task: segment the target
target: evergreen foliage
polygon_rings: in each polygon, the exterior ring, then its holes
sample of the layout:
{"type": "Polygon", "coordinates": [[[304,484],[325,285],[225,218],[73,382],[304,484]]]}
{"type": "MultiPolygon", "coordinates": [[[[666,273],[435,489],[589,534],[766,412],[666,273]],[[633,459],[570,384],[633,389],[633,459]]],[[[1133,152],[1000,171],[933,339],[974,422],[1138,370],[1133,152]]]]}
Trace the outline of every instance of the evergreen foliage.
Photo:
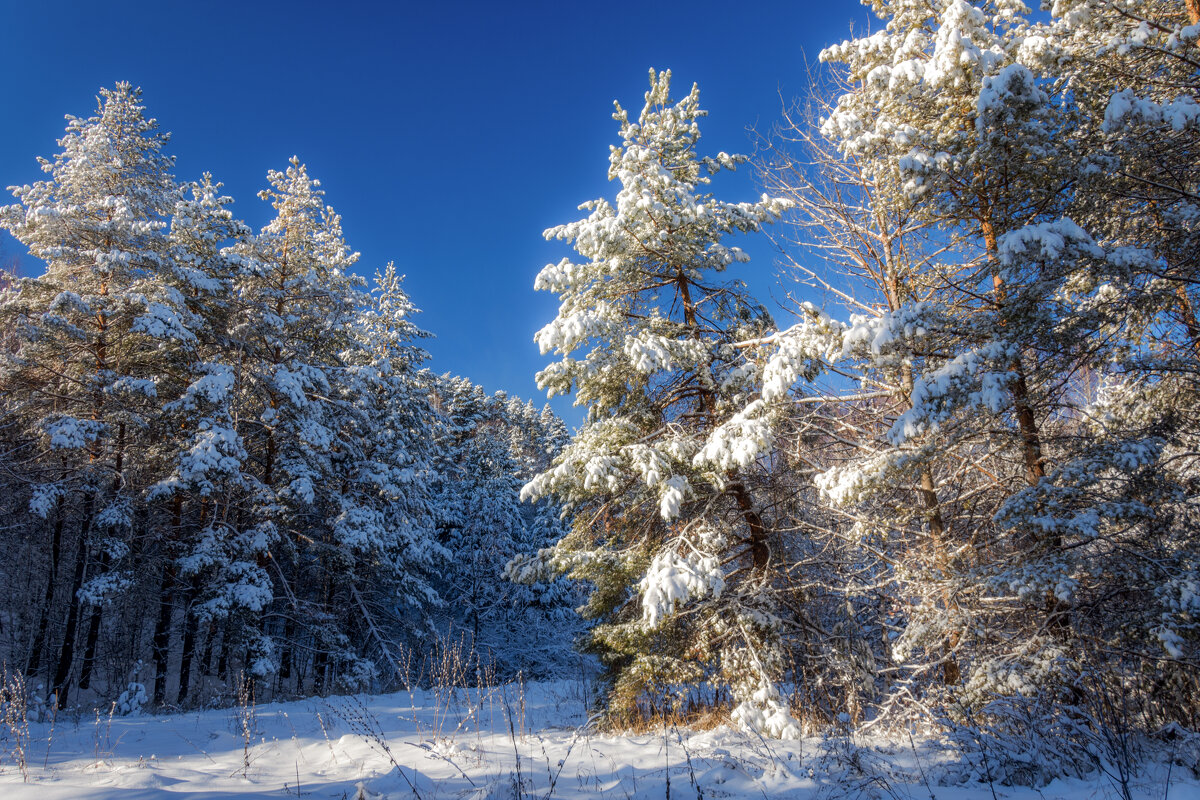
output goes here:
{"type": "MultiPolygon", "coordinates": [[[[299,160],[269,175],[262,196],[276,215],[257,235],[235,217],[212,176],[181,186],[174,181],[166,137],[144,113],[137,89],[121,84],[102,93],[95,117],[70,120],[58,157],[41,162],[49,179],[13,190],[18,202],[0,210],[0,223],[47,265],[43,275],[5,284],[0,312],[9,337],[0,358],[5,506],[15,533],[4,541],[6,585],[27,601],[6,618],[3,655],[67,706],[77,690],[105,699],[152,671],[154,705],[188,704],[233,691],[242,672],[259,682],[259,697],[354,690],[396,683],[403,647],[423,651],[450,609],[472,608],[505,663],[531,672],[549,668],[512,652],[513,633],[537,618],[562,622],[572,600],[565,586],[511,587],[503,573],[508,558],[558,538],[558,508],[518,506],[520,477],[546,460],[566,434],[559,420],[516,401],[486,401],[488,419],[441,414],[459,390],[432,377],[402,279],[390,263],[369,287],[351,270],[358,257],[345,243],[339,218],[299,160]],[[456,539],[438,524],[450,517],[470,522],[456,539]],[[465,562],[445,545],[472,549],[465,562]]],[[[544,655],[563,661],[573,625],[542,633],[544,655]]]]}
{"type": "Polygon", "coordinates": [[[617,726],[729,699],[729,720],[750,733],[795,738],[806,728],[938,724],[963,748],[1055,736],[1040,768],[1058,775],[1081,770],[1121,706],[1126,727],[1196,726],[1200,712],[1199,327],[1194,309],[1200,249],[1200,4],[1057,0],[1042,14],[1015,0],[869,0],[885,27],[826,49],[825,79],[763,144],[756,168],[768,193],[752,203],[719,200],[709,182],[747,157],[701,154],[699,89],[673,100],[670,71],[654,72],[637,118],[617,103],[607,174],[617,194],[582,204],[584,218],[544,231],[575,253],[540,270],[534,287],[558,296],[559,312],[534,338],[551,362],[536,377],[548,395],[572,395],[587,417],[574,435],[549,410],[429,369],[415,310],[392,263],[367,283],[319,184],[298,159],[266,176],[273,219],[257,234],[237,219],[214,178],[177,183],[168,141],[127,83],[102,91],[94,117],[72,118],[42,181],[13,189],[0,224],[46,265],[41,276],[0,281],[0,574],[10,602],[0,619],[0,657],[65,705],[117,701],[126,709],[194,704],[232,693],[244,673],[276,697],[379,688],[404,681],[402,662],[462,636],[505,676],[554,677],[573,667],[576,643],[607,667],[607,719],[617,726]],[[782,327],[733,275],[769,231],[798,280],[826,302],[796,302],[782,327]]]}
{"type": "Polygon", "coordinates": [[[766,197],[755,203],[726,203],[702,191],[712,175],[746,161],[740,156],[702,157],[697,151],[701,110],[696,86],[679,102],[670,100],[670,72],[652,73],[644,106],[635,123],[619,104],[614,113],[624,144],[611,150],[609,177],[621,182],[615,205],[603,199],[583,204],[587,219],[548,230],[545,236],[571,242],[583,260],[547,265],[538,276],[536,287],[560,295],[559,316],[535,336],[542,350],[563,356],[538,375],[539,385],[553,394],[570,392],[589,411],[585,425],[548,470],[535,477],[523,491],[529,497],[557,496],[575,513],[576,527],[547,557],[554,567],[595,585],[586,613],[601,622],[592,638],[613,674],[612,710],[620,716],[632,713],[642,691],[701,681],[717,666],[740,702],[735,715],[749,726],[788,736],[798,732],[775,688],[783,666],[770,521],[764,521],[755,492],[754,452],[725,447],[725,433],[743,428],[738,408],[747,391],[735,342],[764,334],[772,320],[739,282],[719,280],[728,265],[748,259],[741,249],[725,241],[731,234],[756,231],[779,216],[788,203],[766,197]]]}

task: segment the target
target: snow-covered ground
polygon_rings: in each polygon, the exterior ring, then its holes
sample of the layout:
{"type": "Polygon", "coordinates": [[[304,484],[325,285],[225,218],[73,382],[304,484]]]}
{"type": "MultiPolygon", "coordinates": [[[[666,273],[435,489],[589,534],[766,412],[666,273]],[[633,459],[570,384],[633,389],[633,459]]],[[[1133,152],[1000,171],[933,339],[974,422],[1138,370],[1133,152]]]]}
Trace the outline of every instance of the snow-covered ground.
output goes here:
{"type": "MultiPolygon", "coordinates": [[[[593,797],[670,799],[879,797],[960,800],[964,798],[1121,798],[1116,782],[1099,771],[1083,779],[1057,780],[1041,788],[993,786],[962,776],[952,754],[933,740],[897,743],[832,737],[785,742],[763,740],[723,728],[696,732],[678,729],[636,735],[604,736],[585,727],[586,687],[575,681],[468,692],[423,691],[368,697],[320,699],[161,716],[111,717],[104,715],[29,725],[26,783],[18,767],[12,729],[1,732],[0,793],[3,799],[118,798],[133,800],[177,794],[200,798],[249,797],[372,798],[426,800],[545,800],[593,797]]],[[[1190,769],[1161,760],[1132,781],[1133,796],[1173,800],[1200,798],[1200,784],[1190,769]]]]}

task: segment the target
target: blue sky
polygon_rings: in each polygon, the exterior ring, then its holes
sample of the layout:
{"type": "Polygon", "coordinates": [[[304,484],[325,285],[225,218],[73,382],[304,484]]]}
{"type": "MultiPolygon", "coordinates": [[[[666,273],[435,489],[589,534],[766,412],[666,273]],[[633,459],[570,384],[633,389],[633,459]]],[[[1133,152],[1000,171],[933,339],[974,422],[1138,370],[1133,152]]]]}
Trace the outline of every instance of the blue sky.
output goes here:
{"type": "MultiPolygon", "coordinates": [[[[547,361],[532,342],[533,333],[555,315],[556,298],[531,289],[540,266],[569,254],[565,246],[541,239],[544,228],[579,218],[578,203],[617,191],[606,179],[608,145],[617,142],[611,102],[638,111],[650,67],[672,69],[677,97],[697,82],[710,116],[703,125],[702,151],[749,152],[749,126],[766,131],[780,116],[781,102],[804,92],[810,63],[822,47],[865,25],[869,13],[854,2],[713,2],[618,4],[558,2],[361,3],[257,2],[0,2],[0,62],[6,77],[0,89],[0,186],[28,183],[42,177],[34,158],[54,154],[65,114],[88,116],[98,89],[124,79],[143,88],[147,112],[171,132],[178,179],[192,179],[209,170],[236,200],[235,212],[257,229],[269,219],[270,208],[256,197],[267,172],[297,154],[326,189],[328,202],[341,213],[348,244],[362,253],[361,273],[395,260],[421,313],[418,323],[438,337],[428,342],[433,369],[465,375],[491,391],[502,389],[542,404],[533,376],[547,361]]],[[[767,240],[743,243],[753,258],[745,277],[770,308],[777,258],[767,240]]],[[[723,200],[750,200],[760,194],[748,169],[713,184],[723,200]]],[[[553,404],[573,425],[582,418],[564,400],[553,404]]],[[[18,255],[19,245],[4,235],[5,255],[18,255]]]]}

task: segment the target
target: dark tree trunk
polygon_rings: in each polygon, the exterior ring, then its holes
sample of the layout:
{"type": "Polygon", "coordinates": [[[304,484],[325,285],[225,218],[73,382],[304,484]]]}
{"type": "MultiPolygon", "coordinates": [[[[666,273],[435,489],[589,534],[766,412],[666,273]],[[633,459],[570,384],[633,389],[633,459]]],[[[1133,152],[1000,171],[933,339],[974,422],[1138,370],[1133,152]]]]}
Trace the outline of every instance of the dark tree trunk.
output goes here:
{"type": "Polygon", "coordinates": [[[204,651],[201,657],[201,672],[203,676],[210,677],[214,675],[215,667],[214,662],[215,646],[217,638],[217,628],[215,623],[210,621],[207,626],[205,632],[205,640],[204,651]]]}
{"type": "MultiPolygon", "coordinates": [[[[94,668],[95,658],[103,615],[103,607],[95,603],[91,608],[85,642],[84,655],[79,686],[83,690],[89,687],[94,668]]],[[[126,423],[119,423],[114,467],[114,475],[111,489],[114,497],[119,496],[122,487],[124,455],[126,443],[126,423]]],[[[107,552],[102,552],[99,574],[106,572],[109,566],[110,558],[107,552]]]]}
{"type": "Polygon", "coordinates": [[[79,689],[88,689],[93,674],[100,628],[101,628],[103,609],[98,605],[93,605],[90,612],[80,676],[79,689]]]}
{"type": "Polygon", "coordinates": [[[192,612],[192,608],[199,591],[199,576],[193,576],[191,580],[184,605],[184,636],[181,652],[181,659],[178,680],[178,690],[177,703],[182,707],[188,699],[189,693],[191,669],[196,643],[198,628],[198,620],[192,612]]]}
{"type": "Polygon", "coordinates": [[[313,658],[313,690],[316,695],[324,695],[325,691],[325,679],[327,659],[327,654],[323,648],[316,651],[313,658]]]}
{"type": "Polygon", "coordinates": [[[51,542],[51,555],[37,631],[32,646],[26,670],[27,675],[36,675],[40,669],[49,629],[49,621],[52,609],[54,591],[61,558],[61,542],[64,523],[63,504],[61,499],[57,503],[56,515],[51,542]]]}
{"type": "MultiPolygon", "coordinates": [[[[92,605],[90,612],[79,684],[79,688],[86,689],[90,687],[90,683],[93,672],[100,630],[102,622],[103,608],[99,605],[92,605]]],[[[106,571],[109,564],[109,557],[106,553],[101,555],[100,574],[106,571]]]]}
{"type": "Polygon", "coordinates": [[[287,685],[293,675],[293,641],[295,634],[295,622],[290,612],[285,620],[283,636],[283,648],[280,659],[279,680],[279,689],[285,692],[289,689],[287,685]]]}
{"type": "Polygon", "coordinates": [[[74,659],[74,651],[80,611],[80,602],[77,596],[83,584],[88,553],[88,537],[95,504],[95,495],[89,492],[85,498],[77,552],[70,593],[68,597],[69,607],[65,631],[52,683],[52,691],[56,695],[59,707],[64,707],[67,702],[69,688],[68,681],[74,659]]]}
{"type": "Polygon", "coordinates": [[[155,680],[153,702],[159,706],[165,703],[167,674],[169,654],[170,627],[174,609],[173,595],[174,583],[174,566],[169,560],[163,567],[161,579],[159,611],[153,638],[153,654],[155,669],[155,680]]]}
{"type": "Polygon", "coordinates": [[[218,679],[224,684],[228,686],[229,678],[229,625],[227,621],[224,627],[221,643],[218,653],[217,672],[218,679]]]}
{"type": "MultiPolygon", "coordinates": [[[[314,688],[318,695],[324,695],[328,693],[330,684],[329,649],[332,643],[322,637],[315,639],[316,651],[314,658],[314,688]]],[[[322,608],[325,610],[327,618],[333,617],[330,612],[333,594],[333,585],[328,575],[328,571],[324,569],[324,559],[322,559],[322,566],[325,573],[322,608]]]]}

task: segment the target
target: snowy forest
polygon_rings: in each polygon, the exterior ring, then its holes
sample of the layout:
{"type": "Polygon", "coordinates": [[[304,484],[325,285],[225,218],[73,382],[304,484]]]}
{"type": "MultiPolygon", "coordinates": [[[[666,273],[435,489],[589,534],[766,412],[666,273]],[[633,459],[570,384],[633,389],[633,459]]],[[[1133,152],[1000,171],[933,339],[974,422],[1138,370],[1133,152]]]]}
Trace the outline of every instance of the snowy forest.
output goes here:
{"type": "MultiPolygon", "coordinates": [[[[537,386],[583,409],[574,432],[550,409],[436,370],[397,265],[358,265],[333,203],[297,157],[267,174],[259,198],[275,216],[258,232],[241,222],[212,175],[181,181],[149,98],[126,82],[102,89],[92,116],[71,118],[41,181],[14,187],[0,223],[45,269],[35,277],[6,276],[0,294],[0,648],[7,701],[40,720],[73,708],[133,714],[235,705],[251,685],[257,703],[428,687],[448,647],[472,653],[464,687],[596,675],[587,722],[609,732],[723,725],[764,742],[830,734],[938,732],[998,783],[1036,785],[1102,768],[1128,798],[1131,742],[1172,742],[1180,777],[1200,778],[1200,453],[1200,5],[1194,0],[1058,0],[1042,11],[1015,0],[870,0],[880,26],[823,50],[808,92],[757,134],[753,157],[706,150],[700,88],[652,68],[643,104],[616,107],[607,174],[613,194],[586,201],[543,235],[573,253],[538,271],[534,288],[557,298],[559,313],[532,336],[546,361],[537,386]],[[788,307],[773,310],[742,281],[749,270],[783,269],[788,307]],[[758,199],[716,193],[722,171],[752,171],[758,199]],[[748,241],[779,263],[748,262],[748,241]]],[[[526,796],[518,753],[515,799],[526,796]]]]}

